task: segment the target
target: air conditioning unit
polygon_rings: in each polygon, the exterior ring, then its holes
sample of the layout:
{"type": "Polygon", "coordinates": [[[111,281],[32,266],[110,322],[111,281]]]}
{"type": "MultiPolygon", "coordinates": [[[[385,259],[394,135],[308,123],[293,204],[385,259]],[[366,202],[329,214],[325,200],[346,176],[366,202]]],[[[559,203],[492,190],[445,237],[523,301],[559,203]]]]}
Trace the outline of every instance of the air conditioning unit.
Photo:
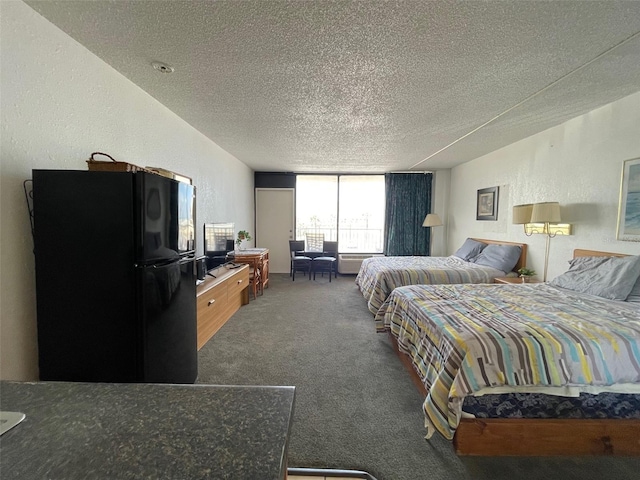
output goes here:
{"type": "Polygon", "coordinates": [[[357,274],[359,271],[363,260],[375,256],[384,256],[381,254],[340,254],[338,257],[338,272],[341,274],[357,274]]]}

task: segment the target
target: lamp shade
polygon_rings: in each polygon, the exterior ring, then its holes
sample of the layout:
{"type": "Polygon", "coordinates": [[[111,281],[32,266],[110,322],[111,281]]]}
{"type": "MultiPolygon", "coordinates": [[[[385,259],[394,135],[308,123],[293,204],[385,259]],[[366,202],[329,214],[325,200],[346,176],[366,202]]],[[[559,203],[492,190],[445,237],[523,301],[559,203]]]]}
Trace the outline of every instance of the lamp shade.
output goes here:
{"type": "Polygon", "coordinates": [[[533,204],[530,223],[557,223],[561,221],[560,211],[560,207],[558,202],[544,202],[540,203],[533,204]]]}
{"type": "Polygon", "coordinates": [[[438,214],[427,214],[427,215],[424,220],[422,225],[423,227],[427,227],[442,226],[443,224],[438,214]]]}
{"type": "Polygon", "coordinates": [[[521,205],[515,205],[513,208],[513,217],[512,224],[526,224],[531,222],[531,217],[533,206],[533,204],[523,204],[521,205]]]}

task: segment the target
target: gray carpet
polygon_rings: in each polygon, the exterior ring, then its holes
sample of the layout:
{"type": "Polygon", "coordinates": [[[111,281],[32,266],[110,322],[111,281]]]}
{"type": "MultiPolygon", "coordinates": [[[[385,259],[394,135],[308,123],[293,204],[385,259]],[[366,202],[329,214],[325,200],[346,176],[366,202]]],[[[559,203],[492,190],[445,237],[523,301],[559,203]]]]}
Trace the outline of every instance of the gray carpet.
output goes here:
{"type": "Polygon", "coordinates": [[[242,385],[296,385],[295,411],[289,448],[289,466],[365,470],[380,480],[461,479],[616,479],[637,478],[640,462],[638,458],[578,457],[457,457],[449,442],[436,435],[429,441],[425,440],[420,396],[394,352],[386,335],[376,334],[372,316],[354,282],[354,276],[341,276],[329,283],[327,276],[310,281],[299,276],[293,283],[287,274],[272,274],[265,294],[239,310],[199,352],[199,383],[242,385]]]}

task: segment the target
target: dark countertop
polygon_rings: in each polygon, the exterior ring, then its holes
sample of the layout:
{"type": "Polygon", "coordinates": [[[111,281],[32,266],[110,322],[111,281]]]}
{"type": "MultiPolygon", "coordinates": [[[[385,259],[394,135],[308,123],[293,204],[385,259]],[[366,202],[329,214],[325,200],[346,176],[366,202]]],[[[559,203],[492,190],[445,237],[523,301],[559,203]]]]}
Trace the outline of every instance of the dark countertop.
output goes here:
{"type": "Polygon", "coordinates": [[[54,382],[23,383],[2,381],[0,385],[0,410],[26,413],[26,419],[0,437],[0,475],[2,479],[81,479],[94,478],[125,479],[134,478],[267,480],[284,478],[289,431],[292,422],[295,387],[80,383],[54,382]]]}

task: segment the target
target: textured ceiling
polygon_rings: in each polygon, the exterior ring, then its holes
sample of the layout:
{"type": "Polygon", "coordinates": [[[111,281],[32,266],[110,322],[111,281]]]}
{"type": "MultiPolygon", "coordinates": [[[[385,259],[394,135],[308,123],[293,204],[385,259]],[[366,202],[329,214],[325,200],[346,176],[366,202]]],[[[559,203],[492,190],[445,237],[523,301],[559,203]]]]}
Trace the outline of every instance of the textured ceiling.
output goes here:
{"type": "Polygon", "coordinates": [[[30,1],[26,3],[242,162],[259,171],[328,172],[380,172],[450,168],[640,90],[640,1],[402,1],[204,1],[63,1],[30,1]],[[173,66],[176,72],[164,75],[150,66],[156,60],[173,66]]]}

